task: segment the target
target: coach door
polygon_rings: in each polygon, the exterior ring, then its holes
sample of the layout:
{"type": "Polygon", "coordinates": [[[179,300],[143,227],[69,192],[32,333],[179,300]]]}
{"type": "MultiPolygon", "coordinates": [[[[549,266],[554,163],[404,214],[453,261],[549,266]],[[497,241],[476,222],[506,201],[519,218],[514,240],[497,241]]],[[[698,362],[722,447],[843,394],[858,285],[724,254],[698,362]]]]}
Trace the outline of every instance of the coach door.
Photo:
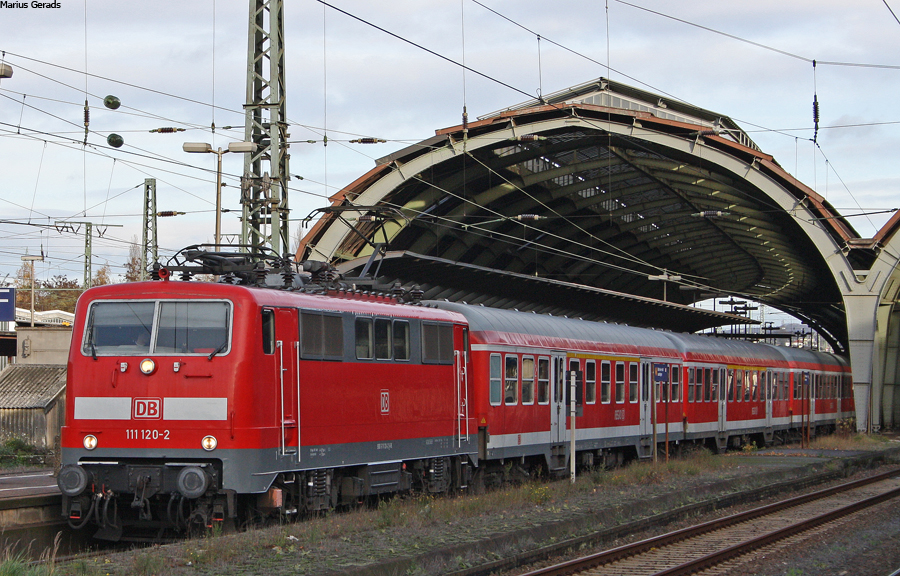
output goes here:
{"type": "Polygon", "coordinates": [[[729,369],[717,369],[719,373],[719,377],[718,412],[718,432],[725,433],[727,429],[727,399],[728,391],[731,390],[733,395],[733,377],[734,371],[729,369]]]}
{"type": "Polygon", "coordinates": [[[652,411],[652,401],[651,386],[653,381],[652,372],[652,365],[650,361],[641,360],[641,367],[639,403],[640,416],[639,433],[641,437],[648,437],[652,435],[652,428],[653,422],[652,411]]]}
{"type": "Polygon", "coordinates": [[[566,420],[565,393],[564,389],[565,383],[565,355],[559,355],[555,354],[552,358],[552,362],[553,368],[552,372],[551,407],[551,443],[561,443],[566,441],[566,420]]]}
{"type": "Polygon", "coordinates": [[[275,308],[275,357],[277,376],[276,381],[279,396],[280,432],[280,452],[282,456],[299,454],[299,341],[298,310],[290,308],[275,308]]]}
{"type": "Polygon", "coordinates": [[[762,372],[762,375],[765,379],[763,388],[762,389],[765,396],[765,424],[767,429],[771,429],[773,416],[773,389],[777,384],[775,377],[775,373],[771,371],[762,372]]]}
{"type": "Polygon", "coordinates": [[[457,414],[457,447],[461,446],[463,439],[468,441],[470,432],[469,428],[468,369],[467,357],[469,348],[469,337],[467,328],[462,328],[462,340],[461,349],[454,350],[455,372],[455,379],[457,414]]]}

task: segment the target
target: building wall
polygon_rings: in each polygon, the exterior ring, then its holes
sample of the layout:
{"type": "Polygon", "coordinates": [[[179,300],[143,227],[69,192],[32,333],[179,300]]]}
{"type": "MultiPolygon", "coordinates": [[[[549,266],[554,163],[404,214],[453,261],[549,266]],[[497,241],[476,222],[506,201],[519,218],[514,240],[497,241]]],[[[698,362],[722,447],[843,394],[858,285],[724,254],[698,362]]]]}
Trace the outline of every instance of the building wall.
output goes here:
{"type": "Polygon", "coordinates": [[[39,449],[56,449],[56,437],[60,434],[60,430],[64,416],[64,403],[60,399],[52,403],[47,410],[35,408],[0,409],[0,443],[13,438],[19,438],[39,449]]]}
{"type": "Polygon", "coordinates": [[[72,327],[17,327],[17,353],[16,362],[23,364],[66,364],[72,336],[72,327]]]}

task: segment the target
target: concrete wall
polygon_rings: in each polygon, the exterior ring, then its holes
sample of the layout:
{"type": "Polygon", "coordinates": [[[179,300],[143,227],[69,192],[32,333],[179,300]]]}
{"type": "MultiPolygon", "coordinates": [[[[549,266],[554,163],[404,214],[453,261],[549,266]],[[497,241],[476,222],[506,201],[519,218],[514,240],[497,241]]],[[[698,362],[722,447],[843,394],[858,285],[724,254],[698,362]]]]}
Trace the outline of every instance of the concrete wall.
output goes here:
{"type": "Polygon", "coordinates": [[[17,327],[17,353],[16,362],[20,364],[66,364],[72,335],[72,327],[17,327]]]}

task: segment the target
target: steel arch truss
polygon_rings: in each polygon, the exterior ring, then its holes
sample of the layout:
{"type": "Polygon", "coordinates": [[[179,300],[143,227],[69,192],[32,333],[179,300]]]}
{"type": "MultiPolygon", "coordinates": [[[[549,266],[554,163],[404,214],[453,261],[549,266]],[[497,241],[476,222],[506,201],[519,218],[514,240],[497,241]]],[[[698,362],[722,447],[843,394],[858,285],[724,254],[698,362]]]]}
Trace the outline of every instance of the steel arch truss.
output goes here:
{"type": "MultiPolygon", "coordinates": [[[[854,231],[822,199],[792,179],[770,157],[743,143],[711,132],[707,126],[657,118],[653,114],[582,104],[537,106],[496,115],[476,123],[439,131],[435,137],[381,160],[379,166],[333,198],[335,205],[384,205],[400,210],[406,219],[359,221],[355,227],[366,236],[388,238],[388,249],[522,275],[545,278],[652,298],[662,298],[662,283],[648,281],[649,276],[665,273],[681,276],[682,290],[668,282],[667,301],[689,305],[700,293],[741,295],[793,313],[821,331],[841,351],[847,346],[841,291],[825,255],[841,248],[854,231]]],[[[368,256],[373,246],[327,215],[317,224],[301,244],[301,257],[345,261],[368,256]]]]}

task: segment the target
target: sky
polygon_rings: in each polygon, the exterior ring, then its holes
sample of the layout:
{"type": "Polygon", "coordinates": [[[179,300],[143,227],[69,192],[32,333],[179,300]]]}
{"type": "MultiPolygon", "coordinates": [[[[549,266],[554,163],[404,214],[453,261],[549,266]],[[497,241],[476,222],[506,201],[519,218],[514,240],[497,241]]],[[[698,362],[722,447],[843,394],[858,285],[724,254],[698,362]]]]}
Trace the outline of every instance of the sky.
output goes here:
{"type": "MultiPolygon", "coordinates": [[[[538,2],[530,0],[290,0],[285,3],[285,86],[291,146],[289,197],[293,237],[305,217],[328,204],[327,198],[375,166],[374,160],[433,135],[435,130],[460,124],[463,105],[472,118],[603,76],[729,116],[768,154],[847,216],[861,237],[872,237],[900,204],[900,107],[900,20],[900,0],[804,0],[741,2],[632,0],[538,2]],[[821,107],[819,129],[813,144],[813,94],[821,107]],[[385,139],[387,143],[370,145],[348,143],[359,136],[385,139]]],[[[14,278],[25,253],[46,255],[34,268],[38,280],[60,275],[81,280],[85,259],[85,222],[93,223],[92,269],[109,265],[114,276],[123,274],[131,241],[141,236],[144,180],[157,179],[157,210],[186,212],[157,222],[161,260],[190,244],[213,242],[215,220],[216,155],[183,153],[183,142],[209,142],[215,149],[243,139],[249,3],[245,0],[124,2],[108,0],[60,0],[51,7],[0,8],[2,62],[13,66],[13,77],[0,80],[0,280],[14,278]],[[123,105],[117,110],[103,108],[103,96],[116,95],[123,105]],[[84,145],[84,99],[90,104],[90,132],[84,145]],[[110,132],[125,138],[121,149],[105,143],[110,132]],[[150,133],[161,127],[185,128],[181,133],[150,133]]],[[[238,235],[240,154],[223,155],[223,235],[238,235]]]]}

